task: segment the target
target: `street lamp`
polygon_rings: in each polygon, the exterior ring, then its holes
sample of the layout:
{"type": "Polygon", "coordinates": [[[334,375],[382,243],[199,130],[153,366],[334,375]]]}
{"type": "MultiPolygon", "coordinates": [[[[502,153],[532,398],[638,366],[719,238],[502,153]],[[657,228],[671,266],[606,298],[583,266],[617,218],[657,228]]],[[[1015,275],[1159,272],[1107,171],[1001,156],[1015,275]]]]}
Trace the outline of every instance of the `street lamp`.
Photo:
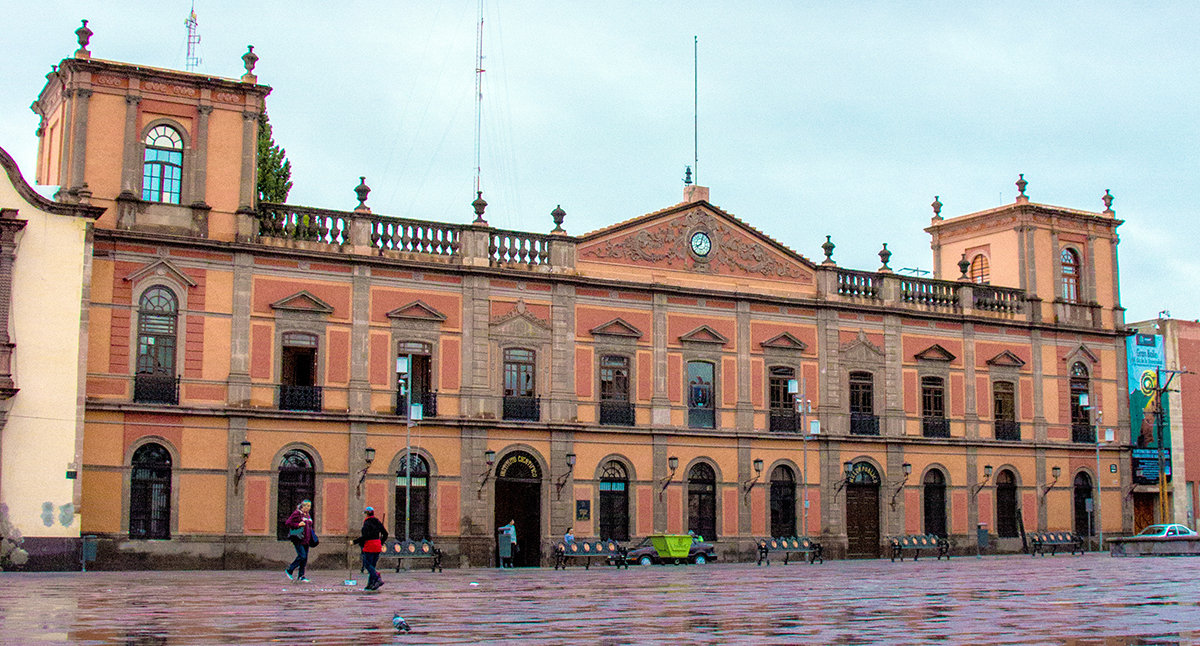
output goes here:
{"type": "Polygon", "coordinates": [[[576,454],[572,453],[568,453],[566,456],[566,461],[569,469],[561,476],[556,483],[556,490],[557,499],[561,499],[561,491],[562,489],[573,472],[574,467],[576,463],[576,454]]]}
{"type": "Polygon", "coordinates": [[[906,462],[902,464],[903,478],[894,491],[891,501],[891,507],[894,511],[896,504],[896,500],[899,494],[903,489],[912,471],[912,465],[906,462]]]}
{"type": "Polygon", "coordinates": [[[756,473],[754,477],[745,481],[742,484],[745,496],[748,498],[750,492],[761,476],[764,469],[764,461],[761,459],[755,459],[753,462],[753,467],[756,473]]]}
{"type": "Polygon", "coordinates": [[[993,467],[990,465],[985,465],[984,470],[984,479],[973,489],[972,497],[975,497],[987,484],[993,472],[993,467]]]}
{"type": "Polygon", "coordinates": [[[1046,496],[1056,485],[1059,478],[1061,474],[1061,467],[1057,466],[1054,466],[1051,471],[1053,480],[1045,489],[1042,494],[1042,499],[1044,503],[1044,501],[1046,496]]]}
{"type": "Polygon", "coordinates": [[[494,465],[496,452],[490,449],[485,451],[485,459],[487,467],[481,476],[477,494],[477,498],[481,498],[482,492],[490,478],[492,473],[491,467],[494,465]]]}
{"type": "Polygon", "coordinates": [[[679,459],[675,456],[670,456],[668,459],[668,465],[670,473],[663,477],[659,481],[660,488],[659,495],[659,499],[661,502],[663,493],[669,484],[675,473],[678,467],[679,459]]]}
{"type": "Polygon", "coordinates": [[[244,478],[248,460],[251,452],[251,442],[247,441],[242,441],[240,445],[241,449],[242,461],[235,470],[234,476],[235,484],[235,494],[238,494],[240,481],[244,478]]]}
{"type": "Polygon", "coordinates": [[[362,489],[368,471],[375,458],[376,453],[375,449],[369,447],[366,448],[364,457],[365,465],[359,472],[359,478],[356,490],[357,497],[362,497],[362,489]]]}
{"type": "Polygon", "coordinates": [[[840,482],[836,490],[839,493],[850,481],[854,463],[848,460],[844,462],[843,466],[844,466],[843,478],[840,482]]]}

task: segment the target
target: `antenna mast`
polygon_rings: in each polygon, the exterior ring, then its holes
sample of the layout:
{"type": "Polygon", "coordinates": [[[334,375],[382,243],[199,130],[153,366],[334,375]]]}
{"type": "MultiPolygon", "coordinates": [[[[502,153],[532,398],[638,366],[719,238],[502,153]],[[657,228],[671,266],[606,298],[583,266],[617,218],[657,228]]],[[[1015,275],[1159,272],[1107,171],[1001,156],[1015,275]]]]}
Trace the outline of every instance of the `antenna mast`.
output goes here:
{"type": "Polygon", "coordinates": [[[189,16],[185,21],[185,25],[188,31],[187,44],[187,53],[185,61],[185,69],[190,72],[195,70],[201,62],[200,58],[196,56],[196,46],[200,43],[201,39],[197,32],[198,22],[193,3],[189,16]]]}
{"type": "Polygon", "coordinates": [[[478,195],[481,191],[481,142],[482,106],[482,77],[485,70],[482,66],[483,56],[483,31],[484,9],[483,0],[479,0],[478,4],[479,10],[479,15],[477,39],[476,77],[475,81],[476,103],[475,148],[475,191],[478,195]]]}
{"type": "Polygon", "coordinates": [[[693,178],[697,186],[699,186],[698,171],[698,36],[694,36],[694,151],[693,178]]]}

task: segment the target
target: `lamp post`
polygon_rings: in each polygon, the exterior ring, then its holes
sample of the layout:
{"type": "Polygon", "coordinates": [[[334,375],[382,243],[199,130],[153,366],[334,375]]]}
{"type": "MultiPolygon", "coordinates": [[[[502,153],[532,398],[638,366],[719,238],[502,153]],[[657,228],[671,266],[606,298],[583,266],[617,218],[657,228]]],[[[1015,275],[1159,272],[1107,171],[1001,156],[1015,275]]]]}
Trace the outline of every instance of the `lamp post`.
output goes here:
{"type": "Polygon", "coordinates": [[[1093,505],[1096,519],[1096,529],[1098,536],[1098,552],[1103,550],[1102,505],[1101,506],[1102,483],[1100,456],[1100,448],[1102,443],[1106,444],[1113,442],[1113,429],[1107,429],[1102,441],[1099,431],[1099,427],[1102,423],[1103,414],[1102,411],[1097,411],[1097,416],[1098,424],[1096,436],[1096,497],[1093,505]]]}
{"type": "Polygon", "coordinates": [[[798,412],[800,419],[800,431],[802,439],[802,507],[803,537],[807,539],[809,502],[808,495],[807,460],[807,442],[810,432],[815,435],[819,433],[819,420],[813,420],[811,430],[806,416],[811,412],[811,402],[805,398],[806,392],[805,381],[803,377],[798,381],[794,379],[789,380],[789,391],[793,396],[794,412],[798,412]]]}

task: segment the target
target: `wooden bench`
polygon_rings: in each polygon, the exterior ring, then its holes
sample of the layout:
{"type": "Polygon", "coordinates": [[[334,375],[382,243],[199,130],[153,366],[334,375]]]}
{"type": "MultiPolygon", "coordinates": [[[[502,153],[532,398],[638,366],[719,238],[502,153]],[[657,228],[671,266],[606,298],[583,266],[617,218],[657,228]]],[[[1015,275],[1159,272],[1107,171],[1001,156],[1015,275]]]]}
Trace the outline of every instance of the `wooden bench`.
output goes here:
{"type": "Polygon", "coordinates": [[[431,571],[442,571],[442,562],[443,552],[428,541],[416,541],[388,540],[384,545],[384,551],[380,554],[380,558],[393,557],[397,559],[396,572],[401,570],[403,563],[403,559],[410,558],[416,559],[425,558],[431,559],[431,571]]]}
{"type": "Polygon", "coordinates": [[[1031,546],[1031,557],[1039,554],[1046,555],[1046,548],[1050,548],[1050,555],[1055,555],[1057,550],[1061,546],[1068,546],[1072,555],[1077,551],[1081,556],[1084,552],[1084,539],[1070,532],[1043,532],[1029,535],[1031,546]]]}
{"type": "Polygon", "coordinates": [[[584,559],[585,569],[590,569],[591,558],[601,558],[619,567],[629,568],[627,560],[628,548],[615,541],[608,541],[575,541],[571,542],[561,541],[554,546],[555,569],[565,569],[569,560],[579,558],[584,559]]]}
{"type": "Polygon", "coordinates": [[[949,559],[950,543],[948,539],[935,535],[909,535],[890,538],[892,553],[891,561],[895,561],[897,557],[902,561],[904,560],[904,550],[913,550],[913,561],[917,561],[922,550],[936,550],[938,561],[943,557],[949,559]]]}
{"type": "Polygon", "coordinates": [[[823,564],[823,547],[820,543],[807,538],[787,537],[789,538],[777,538],[761,539],[758,543],[758,565],[762,565],[765,561],[769,567],[771,554],[783,554],[785,566],[789,561],[790,554],[801,554],[803,560],[810,564],[820,560],[823,564]]]}

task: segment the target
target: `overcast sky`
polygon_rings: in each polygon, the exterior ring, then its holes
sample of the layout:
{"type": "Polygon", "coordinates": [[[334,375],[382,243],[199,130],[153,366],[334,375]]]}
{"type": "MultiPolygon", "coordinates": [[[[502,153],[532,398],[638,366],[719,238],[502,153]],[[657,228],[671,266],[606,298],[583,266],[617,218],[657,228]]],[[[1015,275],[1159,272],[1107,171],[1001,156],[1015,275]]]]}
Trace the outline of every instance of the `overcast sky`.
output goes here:
{"type": "MultiPolygon", "coordinates": [[[[813,260],[827,234],[838,244],[833,258],[844,267],[874,270],[883,241],[893,253],[891,267],[930,269],[929,205],[937,194],[948,217],[1012,202],[1020,172],[1033,202],[1100,212],[1105,189],[1111,189],[1120,226],[1122,295],[1129,322],[1153,317],[1164,308],[1176,318],[1200,319],[1200,266],[1198,209],[1200,2],[924,2],[708,2],[485,0],[482,183],[492,226],[547,233],[553,226],[549,212],[561,203],[569,233],[580,234],[680,202],[684,167],[693,163],[693,36],[699,39],[699,184],[711,187],[711,202],[813,260]]],[[[378,214],[464,223],[473,219],[477,0],[371,3],[290,1],[283,10],[255,2],[196,0],[203,73],[238,78],[247,44],[256,46],[258,82],[274,87],[267,101],[275,137],[294,165],[290,203],[350,210],[360,174],[373,189],[368,204],[378,214]]],[[[7,3],[0,24],[0,143],[33,179],[37,118],[29,109],[53,64],[73,54],[78,20],[89,19],[94,57],[184,70],[188,1],[7,3]]]]}

